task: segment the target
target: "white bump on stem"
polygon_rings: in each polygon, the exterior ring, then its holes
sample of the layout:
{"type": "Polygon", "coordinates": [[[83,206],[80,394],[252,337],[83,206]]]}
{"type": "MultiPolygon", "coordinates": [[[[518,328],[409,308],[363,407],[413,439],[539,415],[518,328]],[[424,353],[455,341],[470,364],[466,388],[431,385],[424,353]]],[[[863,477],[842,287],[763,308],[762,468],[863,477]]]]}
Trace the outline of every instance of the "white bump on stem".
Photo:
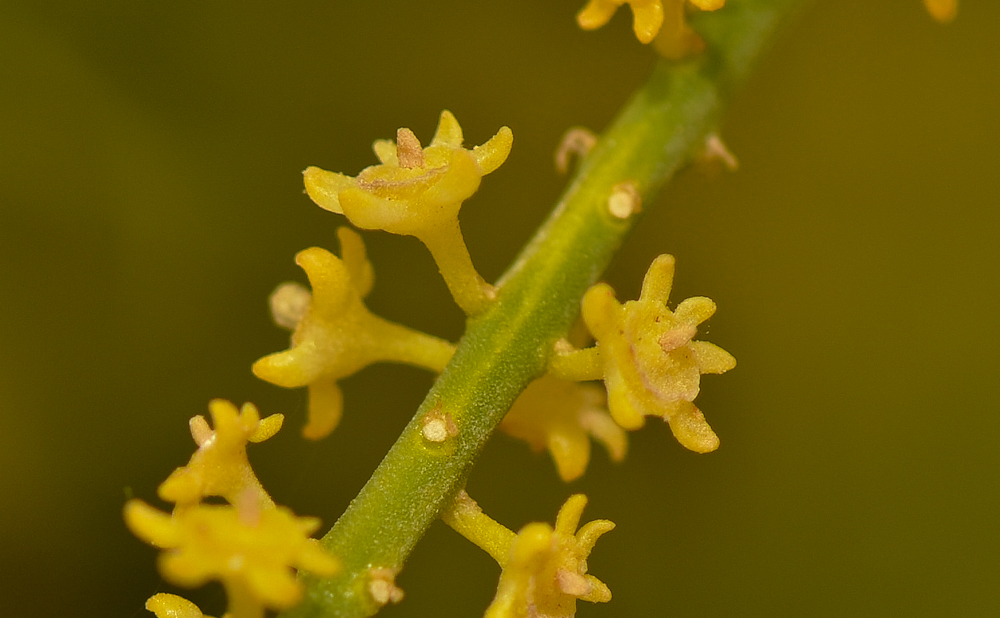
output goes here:
{"type": "Polygon", "coordinates": [[[368,584],[368,591],[372,598],[379,606],[383,606],[389,603],[398,603],[404,598],[404,591],[395,585],[395,577],[398,571],[396,569],[382,568],[372,568],[368,570],[371,578],[368,584]]]}
{"type": "Polygon", "coordinates": [[[427,441],[435,443],[441,443],[449,438],[457,436],[459,432],[458,428],[450,414],[442,412],[440,408],[436,407],[423,417],[422,435],[427,441]]]}
{"type": "Polygon", "coordinates": [[[616,184],[613,188],[608,200],[608,208],[612,216],[621,219],[626,219],[641,210],[641,197],[635,182],[630,180],[616,184]]]}

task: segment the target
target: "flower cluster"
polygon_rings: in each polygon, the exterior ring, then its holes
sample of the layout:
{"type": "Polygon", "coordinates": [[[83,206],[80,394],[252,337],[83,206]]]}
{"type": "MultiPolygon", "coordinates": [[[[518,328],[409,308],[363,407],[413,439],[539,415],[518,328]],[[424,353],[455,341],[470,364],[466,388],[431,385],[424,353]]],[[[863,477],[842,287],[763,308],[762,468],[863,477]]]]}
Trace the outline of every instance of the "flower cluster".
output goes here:
{"type": "MultiPolygon", "coordinates": [[[[721,374],[735,367],[735,358],[717,345],[695,339],[699,326],[715,313],[715,302],[700,296],[667,307],[676,264],[672,255],[660,255],[649,267],[638,300],[619,302],[612,287],[601,283],[587,290],[580,304],[582,323],[595,345],[580,348],[563,338],[549,351],[548,371],[529,385],[501,422],[498,429],[552,455],[559,476],[567,483],[583,475],[590,460],[592,439],[601,444],[615,463],[624,459],[628,446],[627,431],[642,428],[648,415],[663,418],[681,445],[700,454],[716,450],[720,441],[695,404],[704,374],[721,374]],[[603,380],[605,389],[580,382],[603,380]]],[[[310,536],[320,527],[318,519],[298,516],[273,502],[249,464],[246,445],[270,439],[282,426],[282,415],[261,418],[254,405],[215,400],[210,403],[211,424],[201,415],[189,421],[197,452],[158,487],[158,497],[174,505],[168,513],[135,498],[124,505],[124,521],[136,536],[161,550],[158,567],[166,580],[188,588],[218,579],[228,594],[227,618],[264,618],[266,611],[289,609],[305,594],[296,572],[331,578],[341,569],[341,563],[310,536]]],[[[319,207],[344,216],[355,227],[415,237],[427,246],[458,306],[472,319],[487,310],[500,292],[475,270],[458,221],[462,205],[509,156],[513,137],[506,126],[480,146],[465,148],[463,130],[451,112],[442,111],[436,133],[426,148],[409,128],[398,128],[395,140],[379,140],[372,145],[379,162],[351,176],[310,167],[303,172],[306,192],[319,207]]],[[[374,272],[359,234],[345,227],[338,229],[341,257],[314,246],[295,256],[311,287],[285,282],[269,298],[274,322],[292,332],[289,349],[260,358],[251,369],[261,379],[285,388],[307,387],[309,400],[304,436],[316,440],[332,432],[340,422],[344,400],[338,382],[376,362],[397,362],[442,372],[456,350],[452,343],[377,317],[363,303],[374,284],[374,272]]],[[[574,494],[561,506],[554,524],[531,522],[515,533],[487,516],[463,490],[438,514],[445,523],[491,555],[502,568],[496,594],[484,618],[570,618],[576,614],[576,601],[607,602],[612,598],[608,586],[588,572],[588,559],[598,539],[616,526],[606,519],[579,526],[587,496],[574,494]]],[[[576,20],[587,31],[604,26],[624,3],[631,6],[635,36],[672,60],[703,50],[705,43],[686,21],[690,12],[720,10],[727,0],[588,0],[576,20]]],[[[405,596],[395,582],[402,560],[383,566],[353,559],[353,546],[340,546],[346,563],[362,564],[345,599],[362,600],[368,613],[405,596]]],[[[444,449],[469,426],[469,419],[438,405],[422,416],[421,449],[432,445],[443,458],[458,449],[444,449]]],[[[640,211],[642,196],[636,179],[616,183],[607,199],[607,212],[620,221],[640,211]]],[[[196,605],[178,596],[162,593],[149,598],[145,607],[159,618],[207,618],[196,605]]],[[[598,140],[584,129],[570,130],[557,154],[557,167],[565,172],[571,153],[584,156],[598,140]]],[[[400,496],[386,494],[382,480],[401,471],[397,467],[367,487],[402,506],[394,518],[366,512],[368,519],[398,523],[420,510],[400,496]]],[[[707,136],[702,161],[720,161],[733,170],[737,162],[715,134],[707,136]]],[[[435,510],[468,470],[454,465],[445,491],[424,492],[426,477],[413,477],[435,510]]],[[[941,23],[954,18],[959,0],[923,0],[928,12],[941,23]]],[[[405,452],[406,466],[439,472],[405,452]]],[[[384,543],[377,534],[361,542],[384,543]]]]}
{"type": "MultiPolygon", "coordinates": [[[[293,568],[324,576],[334,575],[340,564],[309,537],[321,524],[316,518],[298,518],[288,509],[274,504],[249,465],[246,454],[247,443],[264,441],[279,431],[283,417],[277,414],[261,419],[253,404],[245,404],[239,412],[229,401],[213,400],[210,405],[214,431],[203,416],[191,418],[190,429],[198,448],[186,466],[177,469],[157,490],[162,499],[176,503],[172,513],[163,512],[135,498],[124,507],[124,520],[133,533],[146,542],[164,550],[159,559],[160,572],[170,583],[193,588],[214,579],[222,582],[229,598],[228,618],[263,618],[266,608],[281,609],[293,606],[303,595],[302,584],[295,579],[293,568]],[[223,497],[228,504],[205,504],[207,497],[223,497]]],[[[203,615],[192,603],[174,595],[158,594],[147,601],[147,608],[161,618],[199,618],[203,615]]]]}

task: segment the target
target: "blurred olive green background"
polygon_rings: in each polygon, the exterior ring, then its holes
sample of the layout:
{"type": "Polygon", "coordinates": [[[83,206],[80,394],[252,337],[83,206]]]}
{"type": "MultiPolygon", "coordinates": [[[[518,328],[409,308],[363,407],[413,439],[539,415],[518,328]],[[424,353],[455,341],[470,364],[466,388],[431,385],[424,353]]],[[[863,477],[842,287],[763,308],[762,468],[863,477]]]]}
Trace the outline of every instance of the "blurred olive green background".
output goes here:
{"type": "MultiPolygon", "coordinates": [[[[278,282],[304,278],[292,262],[296,251],[315,244],[335,250],[338,219],[302,196],[300,171],[310,164],[353,174],[375,161],[369,144],[409,125],[426,142],[443,107],[457,114],[469,143],[481,143],[506,123],[516,135],[512,157],[465,207],[462,219],[473,258],[487,279],[495,279],[546,214],[565,181],[552,170],[558,137],[572,124],[601,129],[649,70],[651,54],[631,38],[625,14],[597,33],[579,32],[572,19],[582,0],[482,2],[7,2],[0,7],[0,604],[4,616],[142,616],[145,597],[170,588],[155,573],[155,551],[131,537],[121,522],[121,505],[132,494],[155,502],[155,486],[194,450],[185,422],[215,396],[258,403],[264,413],[286,412],[286,430],[250,452],[259,474],[278,501],[332,523],[374,468],[429,386],[432,377],[411,368],[378,365],[345,382],[346,414],[337,433],[317,445],[299,439],[306,397],[256,381],[248,367],[259,356],[284,348],[288,337],[270,323],[265,298],[278,282]]],[[[915,0],[883,2],[818,1],[776,46],[729,112],[720,130],[742,165],[736,174],[684,173],[659,200],[607,276],[623,298],[635,297],[648,262],[663,251],[679,258],[675,299],[711,295],[720,307],[705,337],[735,354],[740,366],[726,377],[707,377],[699,403],[723,441],[720,451],[703,457],[682,450],[659,421],[634,434],[628,460],[615,467],[598,451],[585,479],[563,486],[548,459],[501,435],[490,444],[470,481],[470,491],[490,514],[511,527],[551,518],[568,494],[582,490],[592,498],[585,517],[613,519],[619,528],[601,540],[589,564],[616,595],[609,606],[580,605],[580,616],[1000,616],[998,339],[1000,234],[1000,3],[966,1],[955,24],[939,27],[915,0]]],[[[385,616],[480,616],[494,592],[499,568],[484,554],[438,523],[419,546],[399,580],[407,599],[385,616]]],[[[462,321],[424,249],[413,239],[365,233],[378,278],[369,304],[376,312],[441,336],[458,338],[462,321]]],[[[189,595],[218,616],[224,603],[217,585],[189,595]]]]}

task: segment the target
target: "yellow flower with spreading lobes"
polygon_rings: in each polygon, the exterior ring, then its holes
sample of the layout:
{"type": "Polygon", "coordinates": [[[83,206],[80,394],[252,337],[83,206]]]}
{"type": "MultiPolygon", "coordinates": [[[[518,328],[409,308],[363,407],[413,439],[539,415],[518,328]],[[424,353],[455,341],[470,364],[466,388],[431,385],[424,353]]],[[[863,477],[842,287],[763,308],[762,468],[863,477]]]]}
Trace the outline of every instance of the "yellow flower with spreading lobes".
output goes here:
{"type": "MultiPolygon", "coordinates": [[[[189,587],[199,586],[211,580],[220,580],[226,588],[233,618],[254,614],[242,607],[285,609],[297,603],[303,595],[303,585],[295,579],[294,568],[322,576],[332,576],[339,568],[339,562],[323,550],[317,541],[308,537],[321,525],[318,519],[297,517],[284,507],[261,508],[255,505],[199,505],[175,511],[172,515],[160,511],[136,498],[125,505],[125,521],[134,534],[151,545],[164,549],[159,561],[160,571],[166,579],[178,585],[189,587]]],[[[182,602],[166,603],[168,609],[173,606],[190,613],[192,609],[182,602]]]]}
{"type": "Polygon", "coordinates": [[[429,146],[423,148],[413,132],[405,128],[398,129],[396,142],[385,140],[375,141],[373,148],[381,164],[367,167],[354,177],[310,167],[304,172],[307,194],[325,210],[345,215],[354,225],[363,229],[378,229],[397,234],[419,236],[430,233],[443,222],[457,218],[461,204],[478,189],[482,177],[498,168],[508,156],[512,143],[512,132],[505,126],[486,143],[470,150],[463,147],[463,131],[454,116],[447,110],[442,112],[437,130],[429,146]]]}
{"type": "Polygon", "coordinates": [[[529,618],[539,616],[554,618],[570,618],[576,614],[576,601],[580,599],[591,602],[608,602],[612,595],[607,586],[594,576],[588,574],[587,560],[598,538],[615,527],[613,522],[606,520],[591,521],[577,531],[577,527],[587,500],[586,495],[578,494],[569,498],[558,513],[554,527],[542,522],[528,523],[518,533],[511,545],[502,571],[495,598],[485,613],[485,618],[529,618]]]}
{"type": "Polygon", "coordinates": [[[355,177],[311,167],[304,171],[306,191],[316,204],[329,211],[344,215],[354,225],[362,229],[381,230],[395,234],[415,236],[428,247],[459,306],[469,314],[479,313],[492,298],[494,291],[479,275],[473,266],[459,228],[458,215],[463,202],[476,192],[484,176],[496,170],[506,159],[511,149],[513,137],[509,128],[503,127],[487,142],[470,150],[463,147],[463,131],[454,116],[447,110],[442,112],[437,130],[430,144],[425,149],[411,130],[404,128],[398,129],[396,142],[377,140],[373,147],[380,163],[364,169],[355,177]]]}
{"type": "Polygon", "coordinates": [[[603,582],[588,573],[587,560],[598,538],[615,527],[613,522],[606,520],[591,521],[577,530],[587,499],[583,494],[572,495],[560,509],[554,526],[539,522],[527,524],[516,534],[484,513],[476,502],[462,489],[450,505],[441,512],[442,520],[460,534],[485,551],[498,562],[502,569],[496,595],[484,618],[567,618],[575,616],[577,599],[593,602],[608,602],[612,594],[603,582]]]}
{"type": "Polygon", "coordinates": [[[605,407],[605,397],[599,388],[546,375],[530,384],[515,402],[499,426],[500,430],[516,438],[524,440],[536,451],[547,449],[552,457],[562,480],[568,482],[583,476],[590,459],[590,438],[597,440],[606,448],[612,460],[618,463],[624,459],[628,445],[627,434],[609,415],[605,407]]]}
{"type": "Polygon", "coordinates": [[[283,415],[277,414],[261,419],[256,407],[248,402],[238,412],[235,405],[228,401],[217,399],[208,404],[215,429],[210,428],[204,416],[195,416],[189,421],[190,430],[198,448],[186,466],[177,469],[158,487],[158,496],[181,507],[197,503],[207,496],[220,496],[234,504],[238,498],[246,499],[248,494],[253,496],[261,506],[273,506],[273,502],[264,490],[249,464],[246,452],[248,442],[261,442],[273,436],[282,426],[283,415]]]}
{"type": "MultiPolygon", "coordinates": [[[[288,350],[263,357],[252,366],[254,374],[264,380],[286,388],[309,387],[309,420],[303,431],[306,438],[318,439],[328,435],[339,422],[343,407],[343,396],[336,382],[376,362],[385,361],[407,363],[441,372],[453,353],[452,344],[386,320],[371,313],[361,300],[372,287],[373,276],[359,234],[341,227],[338,231],[342,247],[343,260],[320,248],[305,249],[296,256],[296,262],[305,270],[312,287],[312,296],[303,290],[305,308],[294,327],[291,346],[288,350]]],[[[278,292],[296,289],[283,286],[278,292]]],[[[298,304],[277,302],[272,305],[298,304]]],[[[286,320],[275,315],[279,323],[286,320]]]]}
{"type": "Polygon", "coordinates": [[[715,312],[715,302],[703,297],[689,298],[680,303],[673,312],[665,304],[672,286],[675,260],[671,255],[661,255],[652,264],[644,280],[639,300],[618,303],[610,286],[601,283],[588,290],[582,301],[582,317],[596,340],[608,395],[609,410],[616,422],[627,430],[643,426],[645,415],[659,416],[669,423],[673,434],[684,447],[697,452],[711,452],[719,446],[718,438],[693,402],[700,390],[700,374],[723,373],[733,368],[736,362],[733,356],[714,344],[693,340],[698,326],[715,312]]]}

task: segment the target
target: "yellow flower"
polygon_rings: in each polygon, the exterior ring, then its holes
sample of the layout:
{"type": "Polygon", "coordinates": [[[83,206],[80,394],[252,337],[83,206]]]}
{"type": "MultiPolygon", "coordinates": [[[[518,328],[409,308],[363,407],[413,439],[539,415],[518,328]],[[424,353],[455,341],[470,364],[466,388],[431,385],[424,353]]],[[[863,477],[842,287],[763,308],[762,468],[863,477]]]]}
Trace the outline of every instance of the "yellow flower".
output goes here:
{"type": "Polygon", "coordinates": [[[209,408],[215,430],[211,429],[203,416],[195,416],[190,421],[190,430],[198,448],[185,467],[178,468],[159,486],[158,493],[161,498],[183,507],[197,503],[207,496],[221,496],[231,503],[250,492],[261,506],[273,506],[273,502],[260,484],[247,459],[246,448],[248,442],[260,442],[274,435],[281,427],[284,418],[281,414],[272,415],[262,420],[255,406],[247,402],[239,412],[231,402],[218,399],[210,401],[209,408]]]}
{"type": "Polygon", "coordinates": [[[590,436],[601,442],[608,451],[612,460],[617,462],[623,460],[627,449],[627,435],[610,417],[604,406],[605,396],[598,387],[583,385],[546,375],[530,384],[516,401],[499,426],[507,434],[524,440],[536,451],[548,448],[562,480],[569,482],[579,477],[584,473],[590,457],[590,436]]]}
{"type": "Polygon", "coordinates": [[[345,215],[352,224],[363,229],[378,229],[397,234],[415,236],[429,248],[458,304],[470,315],[482,310],[493,295],[493,288],[485,283],[473,267],[459,227],[458,216],[462,203],[478,189],[482,177],[498,168],[507,159],[512,143],[512,132],[505,126],[487,142],[470,150],[463,147],[463,131],[453,115],[445,110],[429,147],[423,148],[413,132],[405,128],[398,129],[396,142],[381,140],[374,142],[374,150],[381,164],[365,168],[355,178],[310,167],[304,172],[306,190],[313,201],[326,210],[345,215]]]}
{"type": "Polygon", "coordinates": [[[560,510],[554,528],[546,523],[530,523],[520,530],[510,547],[501,575],[496,596],[486,612],[485,618],[567,618],[575,615],[577,598],[591,602],[608,602],[611,598],[611,592],[603,582],[588,573],[587,560],[598,538],[615,527],[609,520],[595,520],[576,530],[587,500],[586,496],[578,494],[569,498],[560,510]]]}
{"type": "Polygon", "coordinates": [[[253,371],[259,378],[286,388],[309,387],[309,421],[302,433],[308,438],[318,439],[328,435],[338,424],[343,408],[342,393],[336,382],[375,362],[386,361],[406,363],[441,371],[450,358],[454,348],[450,343],[385,320],[370,313],[361,300],[371,287],[371,271],[359,235],[346,228],[338,229],[344,260],[320,248],[305,249],[296,256],[296,261],[305,271],[312,286],[312,294],[305,311],[295,328],[289,350],[264,357],[253,364],[253,371]]]}
{"type": "Polygon", "coordinates": [[[924,5],[933,18],[942,23],[947,23],[953,20],[957,14],[958,0],[924,0],[924,5]]]}
{"type": "Polygon", "coordinates": [[[589,289],[582,300],[582,317],[596,340],[608,395],[611,415],[622,427],[632,430],[642,426],[646,415],[659,416],[669,423],[673,434],[683,446],[697,452],[710,452],[718,447],[719,440],[693,402],[699,392],[701,373],[724,373],[735,366],[735,358],[714,344],[693,340],[699,325],[715,312],[715,302],[703,297],[685,299],[672,313],[665,304],[671,289],[674,270],[674,257],[662,254],[652,264],[644,280],[640,299],[620,304],[609,285],[600,284],[589,289]]]}
{"type": "MultiPolygon", "coordinates": [[[[295,579],[293,568],[324,576],[333,575],[339,568],[339,562],[323,550],[315,539],[308,538],[320,525],[316,518],[297,518],[285,507],[261,508],[250,501],[237,506],[198,505],[176,511],[173,515],[162,512],[135,498],[125,505],[125,521],[134,534],[151,545],[164,549],[159,561],[160,571],[166,579],[177,585],[195,587],[214,579],[222,581],[227,591],[232,618],[255,618],[263,615],[263,608],[284,609],[298,603],[303,593],[302,584],[295,579]]],[[[179,611],[192,611],[186,604],[172,604],[179,611]]],[[[172,607],[168,603],[163,612],[172,607]]]]}
{"type": "MultiPolygon", "coordinates": [[[[671,58],[678,58],[688,53],[699,51],[702,44],[700,38],[687,26],[685,18],[686,4],[684,0],[653,0],[592,0],[576,15],[579,26],[586,30],[596,29],[606,24],[621,5],[628,3],[631,7],[633,14],[633,29],[640,42],[649,43],[658,37],[657,48],[660,53],[671,58]]],[[[702,10],[713,11],[720,8],[725,4],[725,0],[689,0],[690,4],[702,10]]]]}

